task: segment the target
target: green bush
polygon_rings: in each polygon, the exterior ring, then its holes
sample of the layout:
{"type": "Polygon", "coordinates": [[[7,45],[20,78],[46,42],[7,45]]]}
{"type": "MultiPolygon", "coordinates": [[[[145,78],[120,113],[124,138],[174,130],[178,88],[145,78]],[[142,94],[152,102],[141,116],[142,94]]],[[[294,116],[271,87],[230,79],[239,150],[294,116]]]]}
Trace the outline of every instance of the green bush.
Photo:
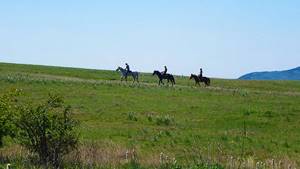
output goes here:
{"type": "Polygon", "coordinates": [[[157,116],[156,119],[156,124],[159,125],[166,125],[167,126],[174,122],[174,120],[171,116],[167,115],[163,116],[157,116]]]}
{"type": "Polygon", "coordinates": [[[9,136],[14,136],[15,131],[15,127],[13,121],[14,114],[13,116],[14,110],[13,112],[14,106],[12,105],[17,102],[16,97],[19,93],[19,90],[14,90],[6,94],[1,96],[0,99],[0,147],[4,146],[3,145],[3,137],[6,136],[11,135],[9,136]]]}
{"type": "Polygon", "coordinates": [[[70,152],[77,146],[78,142],[78,134],[76,129],[78,125],[78,121],[74,120],[71,115],[71,110],[69,106],[65,106],[63,101],[61,97],[53,95],[50,95],[48,100],[44,103],[37,106],[29,105],[20,106],[18,109],[18,115],[16,118],[15,123],[19,130],[18,137],[18,141],[32,152],[37,154],[39,158],[39,162],[44,166],[51,166],[55,168],[60,168],[62,164],[63,156],[70,152]]]}
{"type": "Polygon", "coordinates": [[[137,117],[134,112],[129,112],[128,114],[128,118],[127,116],[128,120],[134,121],[137,121],[138,120],[137,117]]]}

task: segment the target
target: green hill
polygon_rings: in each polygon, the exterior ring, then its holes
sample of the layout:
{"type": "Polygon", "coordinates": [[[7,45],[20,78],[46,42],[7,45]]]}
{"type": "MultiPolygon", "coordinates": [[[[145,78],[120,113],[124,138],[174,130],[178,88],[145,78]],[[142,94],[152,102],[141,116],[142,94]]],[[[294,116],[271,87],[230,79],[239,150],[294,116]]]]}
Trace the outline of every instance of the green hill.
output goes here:
{"type": "MultiPolygon", "coordinates": [[[[227,165],[231,156],[235,159],[240,158],[265,161],[273,159],[295,165],[300,162],[300,81],[252,81],[213,79],[210,87],[196,87],[188,77],[176,76],[177,85],[173,86],[157,86],[157,78],[148,73],[142,73],[140,78],[141,84],[124,83],[119,82],[119,73],[114,71],[71,68],[43,66],[0,63],[0,91],[5,92],[13,88],[23,89],[24,94],[24,100],[38,103],[46,97],[49,92],[59,93],[65,98],[66,102],[72,106],[76,118],[81,121],[81,140],[86,149],[92,147],[102,153],[106,152],[113,162],[117,161],[122,163],[123,155],[126,150],[135,150],[143,164],[154,164],[159,163],[159,157],[161,152],[184,163],[191,159],[204,159],[227,165]]],[[[14,144],[8,144],[14,148],[14,144]]]]}
{"type": "Polygon", "coordinates": [[[240,77],[239,79],[246,80],[300,80],[300,67],[299,67],[288,70],[280,71],[273,71],[257,72],[249,73],[240,77]]]}

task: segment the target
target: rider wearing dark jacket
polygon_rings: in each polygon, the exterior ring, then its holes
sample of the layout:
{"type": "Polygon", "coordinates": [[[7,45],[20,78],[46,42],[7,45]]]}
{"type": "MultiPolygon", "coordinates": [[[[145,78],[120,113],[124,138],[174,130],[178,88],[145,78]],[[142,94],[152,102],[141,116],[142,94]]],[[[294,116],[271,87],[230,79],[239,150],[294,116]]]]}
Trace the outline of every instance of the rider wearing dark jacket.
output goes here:
{"type": "Polygon", "coordinates": [[[127,70],[126,75],[131,72],[130,68],[128,64],[129,63],[125,63],[126,67],[126,72],[127,70]]]}
{"type": "Polygon", "coordinates": [[[200,72],[199,77],[202,78],[203,77],[203,73],[202,68],[200,68],[200,72]]]}
{"type": "Polygon", "coordinates": [[[163,70],[162,75],[166,75],[167,71],[167,67],[165,65],[164,67],[164,72],[163,70]]]}

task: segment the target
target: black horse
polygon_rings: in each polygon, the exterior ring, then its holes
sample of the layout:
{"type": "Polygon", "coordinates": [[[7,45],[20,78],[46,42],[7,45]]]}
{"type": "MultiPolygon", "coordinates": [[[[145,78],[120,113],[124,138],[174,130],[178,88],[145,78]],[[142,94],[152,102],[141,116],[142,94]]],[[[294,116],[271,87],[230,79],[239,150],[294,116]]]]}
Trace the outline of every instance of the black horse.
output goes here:
{"type": "Polygon", "coordinates": [[[210,84],[210,79],[206,77],[201,76],[203,77],[201,77],[194,74],[191,74],[190,79],[194,79],[195,80],[195,84],[198,85],[200,85],[200,82],[204,82],[205,84],[205,86],[209,86],[210,84]]]}
{"type": "Polygon", "coordinates": [[[158,76],[159,80],[159,86],[162,82],[163,86],[164,84],[162,80],[164,79],[168,79],[167,80],[169,84],[169,81],[171,81],[172,86],[175,85],[175,81],[174,76],[170,74],[166,74],[164,75],[160,72],[156,70],[153,72],[153,76],[156,75],[158,76]]]}

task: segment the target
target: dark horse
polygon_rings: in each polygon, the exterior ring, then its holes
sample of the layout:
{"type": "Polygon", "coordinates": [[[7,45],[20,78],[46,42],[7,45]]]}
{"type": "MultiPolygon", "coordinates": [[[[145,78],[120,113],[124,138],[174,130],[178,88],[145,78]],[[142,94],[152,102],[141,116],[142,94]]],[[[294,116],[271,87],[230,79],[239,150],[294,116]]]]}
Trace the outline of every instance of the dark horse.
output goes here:
{"type": "Polygon", "coordinates": [[[169,84],[169,81],[171,81],[172,87],[175,83],[175,80],[173,75],[169,74],[166,74],[164,75],[160,72],[156,70],[153,72],[153,76],[156,75],[158,76],[159,80],[159,86],[161,83],[164,84],[162,80],[164,79],[168,79],[167,80],[169,84]]]}
{"type": "Polygon", "coordinates": [[[201,77],[194,74],[191,74],[190,79],[194,79],[196,84],[196,85],[200,85],[200,82],[204,82],[205,84],[205,86],[209,86],[210,84],[210,79],[206,77],[201,76],[203,77],[201,77]]]}

